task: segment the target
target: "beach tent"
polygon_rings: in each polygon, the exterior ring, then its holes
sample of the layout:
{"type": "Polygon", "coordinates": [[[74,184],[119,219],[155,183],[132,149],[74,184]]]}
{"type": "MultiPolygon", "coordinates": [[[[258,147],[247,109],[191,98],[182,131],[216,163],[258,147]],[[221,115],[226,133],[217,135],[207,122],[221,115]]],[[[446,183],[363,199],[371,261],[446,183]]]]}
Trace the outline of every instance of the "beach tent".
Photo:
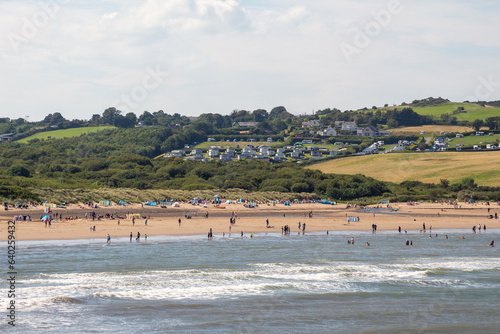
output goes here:
{"type": "Polygon", "coordinates": [[[99,205],[108,206],[112,205],[111,201],[107,200],[102,200],[104,201],[99,201],[99,205]]]}
{"type": "Polygon", "coordinates": [[[179,207],[179,203],[178,202],[174,202],[172,206],[175,207],[179,207]]]}

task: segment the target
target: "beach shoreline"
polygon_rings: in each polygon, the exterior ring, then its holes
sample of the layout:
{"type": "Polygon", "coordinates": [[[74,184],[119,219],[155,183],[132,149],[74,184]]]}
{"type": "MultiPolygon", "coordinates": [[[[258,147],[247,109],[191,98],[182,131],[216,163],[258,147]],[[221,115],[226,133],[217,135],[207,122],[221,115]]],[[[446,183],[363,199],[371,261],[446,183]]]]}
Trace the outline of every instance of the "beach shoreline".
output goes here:
{"type": "Polygon", "coordinates": [[[283,205],[260,205],[255,208],[248,208],[241,204],[227,204],[217,208],[212,204],[205,206],[182,203],[177,207],[162,208],[142,206],[138,204],[123,206],[111,206],[95,209],[79,204],[74,204],[64,208],[53,208],[49,215],[62,214],[63,218],[52,220],[50,228],[39,218],[45,214],[43,207],[24,209],[11,209],[0,213],[0,241],[7,241],[7,222],[20,215],[29,216],[33,221],[16,221],[15,240],[52,240],[105,239],[109,233],[111,238],[130,238],[130,232],[134,241],[139,232],[143,239],[144,235],[153,236],[204,236],[212,228],[214,235],[233,234],[242,234],[282,233],[281,227],[288,225],[292,234],[302,232],[302,224],[306,224],[305,233],[312,232],[340,231],[355,232],[371,231],[374,224],[378,231],[398,231],[399,227],[404,231],[422,231],[425,223],[426,233],[446,229],[471,230],[473,226],[486,226],[491,229],[500,227],[498,219],[488,217],[500,213],[500,206],[496,203],[491,204],[481,203],[460,203],[456,206],[444,203],[391,203],[389,208],[385,205],[369,206],[364,209],[358,206],[330,205],[316,203],[283,205]],[[113,215],[113,219],[107,218],[93,220],[89,218],[92,211],[101,216],[113,215]],[[116,218],[127,213],[137,214],[134,225],[130,219],[116,218]],[[230,217],[234,218],[235,224],[230,224],[230,217]],[[266,220],[269,221],[270,228],[266,228],[266,220]],[[347,221],[348,217],[359,221],[347,221]],[[300,231],[298,225],[299,221],[301,225],[300,231]]]}

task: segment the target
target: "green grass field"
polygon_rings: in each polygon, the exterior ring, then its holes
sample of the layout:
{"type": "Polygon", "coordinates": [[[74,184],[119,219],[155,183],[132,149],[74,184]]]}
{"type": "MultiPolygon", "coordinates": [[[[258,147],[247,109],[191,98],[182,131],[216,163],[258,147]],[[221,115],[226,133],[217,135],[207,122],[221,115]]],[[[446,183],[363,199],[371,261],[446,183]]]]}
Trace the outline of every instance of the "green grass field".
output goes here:
{"type": "MultiPolygon", "coordinates": [[[[450,138],[451,140],[452,141],[448,142],[451,148],[455,147],[455,145],[460,144],[464,147],[472,146],[477,145],[481,145],[485,146],[487,144],[493,144],[498,145],[498,141],[500,141],[500,134],[494,134],[496,135],[488,136],[489,135],[481,136],[474,136],[476,135],[467,136],[463,138],[450,138]]],[[[485,148],[484,146],[483,149],[485,148]]]]}
{"type": "Polygon", "coordinates": [[[467,111],[467,113],[462,113],[454,115],[460,121],[473,121],[476,119],[480,119],[484,120],[489,117],[493,117],[500,116],[500,108],[479,108],[481,109],[471,110],[467,111]]]}
{"type": "Polygon", "coordinates": [[[447,179],[453,182],[459,181],[467,177],[475,178],[477,184],[487,186],[500,186],[500,151],[477,151],[475,152],[450,152],[428,153],[400,153],[351,157],[327,161],[306,167],[310,169],[317,169],[326,173],[351,174],[362,174],[380,180],[399,183],[408,180],[420,181],[430,183],[439,183],[441,179],[447,179]]]}
{"type": "Polygon", "coordinates": [[[17,142],[22,143],[27,143],[31,140],[36,139],[45,139],[43,140],[52,139],[58,139],[74,137],[90,133],[108,129],[113,129],[116,127],[110,126],[101,126],[99,127],[84,127],[67,129],[50,131],[44,132],[40,132],[28,137],[22,139],[17,142]]]}
{"type": "MultiPolygon", "coordinates": [[[[458,107],[463,107],[466,112],[453,115],[451,116],[457,117],[458,121],[473,121],[477,119],[485,120],[486,118],[491,117],[500,116],[500,108],[495,108],[483,107],[478,104],[474,103],[459,103],[451,102],[449,103],[441,104],[436,106],[424,107],[412,107],[411,105],[405,106],[397,106],[393,108],[401,109],[405,107],[410,107],[416,112],[421,115],[439,117],[443,114],[447,113],[451,115],[458,107]]],[[[378,110],[384,112],[391,108],[378,108],[378,110]]],[[[373,111],[372,109],[369,109],[365,111],[359,110],[363,112],[373,111]]]]}
{"type": "Polygon", "coordinates": [[[476,104],[468,103],[448,103],[430,107],[417,107],[411,108],[419,114],[429,116],[434,116],[438,117],[443,114],[447,113],[451,113],[459,107],[464,107],[465,110],[469,110],[473,109],[482,108],[482,107],[476,104]]]}

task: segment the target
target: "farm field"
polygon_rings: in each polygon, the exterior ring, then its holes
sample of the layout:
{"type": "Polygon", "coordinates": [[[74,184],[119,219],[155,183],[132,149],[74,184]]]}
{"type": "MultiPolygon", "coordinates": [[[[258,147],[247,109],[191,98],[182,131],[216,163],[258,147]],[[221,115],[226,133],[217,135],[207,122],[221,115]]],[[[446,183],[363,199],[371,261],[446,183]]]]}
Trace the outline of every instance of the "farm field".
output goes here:
{"type": "Polygon", "coordinates": [[[439,183],[441,179],[447,179],[453,182],[469,177],[473,178],[477,184],[486,186],[500,186],[500,151],[478,151],[474,152],[450,152],[428,153],[403,153],[383,154],[343,158],[329,161],[306,167],[310,169],[317,169],[326,173],[351,174],[362,174],[380,180],[399,183],[407,180],[420,181],[430,183],[439,183]]]}
{"type": "Polygon", "coordinates": [[[475,130],[470,127],[462,126],[458,126],[436,125],[422,125],[424,126],[406,127],[400,128],[390,129],[391,134],[419,134],[424,131],[428,134],[437,134],[439,135],[441,131],[452,133],[462,133],[471,132],[475,130]]]}
{"type": "Polygon", "coordinates": [[[451,113],[457,109],[457,108],[462,107],[466,110],[481,108],[485,109],[478,104],[468,103],[447,103],[445,104],[441,104],[436,106],[426,107],[412,107],[413,110],[420,115],[433,116],[439,117],[441,115],[447,113],[451,113]]]}
{"type": "Polygon", "coordinates": [[[27,143],[31,140],[36,139],[45,139],[43,140],[52,139],[58,139],[74,137],[90,133],[108,129],[114,129],[114,126],[101,126],[97,127],[84,127],[67,129],[50,131],[37,133],[33,135],[19,140],[18,143],[27,143]]]}
{"type": "MultiPolygon", "coordinates": [[[[411,105],[403,106],[398,106],[392,107],[400,109],[407,107],[411,108],[417,113],[421,115],[439,117],[443,114],[447,113],[457,118],[458,121],[473,121],[477,119],[485,120],[486,118],[491,117],[500,116],[500,108],[496,107],[484,107],[478,104],[472,103],[459,103],[449,102],[451,103],[441,104],[436,106],[422,107],[412,107],[411,105]],[[460,107],[463,107],[465,112],[452,115],[453,111],[460,107]]],[[[377,108],[384,113],[388,108],[377,108]]],[[[371,108],[365,111],[373,111],[371,108]]]]}
{"type": "Polygon", "coordinates": [[[457,117],[458,121],[473,121],[477,119],[481,119],[484,120],[489,117],[493,117],[500,116],[500,108],[481,108],[479,109],[472,110],[465,112],[467,113],[462,113],[454,115],[453,116],[457,117]]]}

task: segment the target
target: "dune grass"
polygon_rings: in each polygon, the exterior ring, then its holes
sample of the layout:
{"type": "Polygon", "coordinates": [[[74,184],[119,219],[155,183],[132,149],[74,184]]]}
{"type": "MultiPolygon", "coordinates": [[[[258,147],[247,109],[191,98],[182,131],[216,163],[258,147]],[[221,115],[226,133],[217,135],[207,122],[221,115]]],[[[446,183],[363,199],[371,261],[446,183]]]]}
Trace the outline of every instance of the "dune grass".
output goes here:
{"type": "Polygon", "coordinates": [[[296,198],[314,198],[316,194],[302,193],[254,192],[250,192],[240,189],[214,190],[195,190],[191,191],[183,190],[152,189],[144,190],[125,188],[110,189],[106,188],[82,190],[83,189],[58,189],[54,190],[46,188],[30,189],[42,199],[47,201],[60,203],[65,202],[80,202],[108,200],[113,202],[124,201],[132,203],[139,203],[145,201],[161,201],[166,200],[188,201],[196,197],[202,199],[212,199],[217,195],[223,198],[234,200],[241,198],[251,201],[264,201],[281,199],[288,200],[292,200],[296,198]]]}

